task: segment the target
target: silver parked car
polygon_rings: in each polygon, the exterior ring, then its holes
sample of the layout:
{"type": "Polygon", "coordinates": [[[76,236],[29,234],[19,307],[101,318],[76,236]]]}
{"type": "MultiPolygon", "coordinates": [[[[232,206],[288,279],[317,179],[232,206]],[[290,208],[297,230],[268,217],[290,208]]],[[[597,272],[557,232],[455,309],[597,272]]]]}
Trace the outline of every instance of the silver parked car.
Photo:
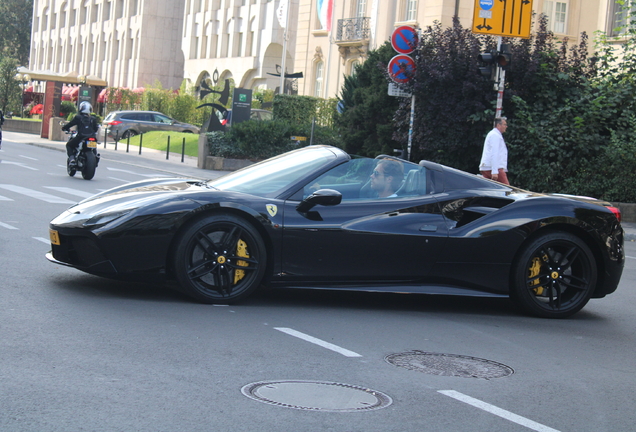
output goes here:
{"type": "Polygon", "coordinates": [[[151,131],[169,131],[193,133],[199,133],[199,127],[189,124],[180,122],[159,112],[151,111],[113,111],[107,115],[102,124],[102,130],[108,129],[108,137],[115,139],[125,139],[132,136],[151,131]]]}

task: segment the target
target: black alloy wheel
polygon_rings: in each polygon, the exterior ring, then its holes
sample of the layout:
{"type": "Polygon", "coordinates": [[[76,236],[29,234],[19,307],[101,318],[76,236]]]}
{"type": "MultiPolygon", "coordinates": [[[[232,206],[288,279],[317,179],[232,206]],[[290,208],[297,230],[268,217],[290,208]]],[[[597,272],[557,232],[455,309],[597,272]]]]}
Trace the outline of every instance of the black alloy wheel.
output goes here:
{"type": "Polygon", "coordinates": [[[136,131],[132,130],[126,130],[122,135],[122,139],[126,139],[131,138],[139,134],[136,131]]]}
{"type": "Polygon", "coordinates": [[[522,250],[513,268],[513,282],[511,292],[511,298],[528,313],[536,316],[548,318],[564,318],[572,315],[582,309],[589,301],[596,285],[597,277],[597,265],[591,250],[580,238],[566,232],[554,232],[542,235],[531,242],[522,250]]]}
{"type": "Polygon", "coordinates": [[[176,277],[183,292],[201,302],[215,304],[229,304],[247,297],[260,285],[264,275],[267,260],[265,244],[257,230],[242,218],[226,214],[205,217],[190,226],[177,238],[174,267],[176,277]]]}

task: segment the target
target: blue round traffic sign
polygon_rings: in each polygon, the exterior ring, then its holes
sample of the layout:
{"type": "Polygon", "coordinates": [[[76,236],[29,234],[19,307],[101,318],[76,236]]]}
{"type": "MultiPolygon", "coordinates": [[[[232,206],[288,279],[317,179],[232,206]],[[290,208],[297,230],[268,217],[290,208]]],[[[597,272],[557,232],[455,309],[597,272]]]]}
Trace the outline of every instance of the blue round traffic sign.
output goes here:
{"type": "Polygon", "coordinates": [[[413,76],[415,72],[416,68],[414,60],[410,56],[401,54],[393,57],[390,61],[388,65],[388,72],[393,81],[397,83],[405,83],[409,81],[413,76]]]}
{"type": "Polygon", "coordinates": [[[418,35],[416,31],[413,27],[407,26],[400,26],[393,31],[391,38],[391,42],[393,47],[398,53],[403,54],[408,54],[414,51],[417,45],[419,40],[418,35]]]}
{"type": "Polygon", "coordinates": [[[491,10],[494,5],[494,0],[479,0],[479,4],[481,9],[484,10],[491,10]]]}

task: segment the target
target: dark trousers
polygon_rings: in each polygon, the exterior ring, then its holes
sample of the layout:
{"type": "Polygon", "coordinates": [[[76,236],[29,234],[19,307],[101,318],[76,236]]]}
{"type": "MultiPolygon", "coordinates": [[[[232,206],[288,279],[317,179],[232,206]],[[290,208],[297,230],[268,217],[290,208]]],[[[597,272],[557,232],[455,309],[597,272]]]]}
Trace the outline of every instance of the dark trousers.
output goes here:
{"type": "Polygon", "coordinates": [[[85,137],[84,137],[77,135],[76,136],[68,141],[66,145],[67,154],[70,158],[70,156],[75,156],[78,147],[81,142],[85,137]]]}

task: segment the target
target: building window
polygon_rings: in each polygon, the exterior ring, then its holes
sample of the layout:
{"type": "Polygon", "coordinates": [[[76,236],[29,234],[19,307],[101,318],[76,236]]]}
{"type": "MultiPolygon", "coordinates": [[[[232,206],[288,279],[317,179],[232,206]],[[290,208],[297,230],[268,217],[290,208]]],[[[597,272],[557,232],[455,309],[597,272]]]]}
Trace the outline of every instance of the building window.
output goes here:
{"type": "Polygon", "coordinates": [[[362,17],[366,17],[366,0],[357,0],[356,11],[356,15],[354,16],[358,18],[362,17]]]}
{"type": "Polygon", "coordinates": [[[317,97],[322,97],[323,72],[324,68],[324,62],[320,61],[316,63],[315,70],[315,79],[314,96],[317,97]]]}
{"type": "Polygon", "coordinates": [[[567,2],[551,1],[544,1],[543,6],[543,12],[548,18],[548,29],[555,33],[565,34],[567,31],[567,2]]]}
{"type": "Polygon", "coordinates": [[[406,2],[405,13],[405,21],[414,21],[416,20],[417,12],[417,0],[407,0],[406,2]]]}
{"type": "Polygon", "coordinates": [[[608,28],[606,33],[610,36],[619,36],[623,34],[627,31],[631,16],[632,18],[636,12],[636,2],[621,0],[610,0],[609,5],[608,24],[608,28]]]}

